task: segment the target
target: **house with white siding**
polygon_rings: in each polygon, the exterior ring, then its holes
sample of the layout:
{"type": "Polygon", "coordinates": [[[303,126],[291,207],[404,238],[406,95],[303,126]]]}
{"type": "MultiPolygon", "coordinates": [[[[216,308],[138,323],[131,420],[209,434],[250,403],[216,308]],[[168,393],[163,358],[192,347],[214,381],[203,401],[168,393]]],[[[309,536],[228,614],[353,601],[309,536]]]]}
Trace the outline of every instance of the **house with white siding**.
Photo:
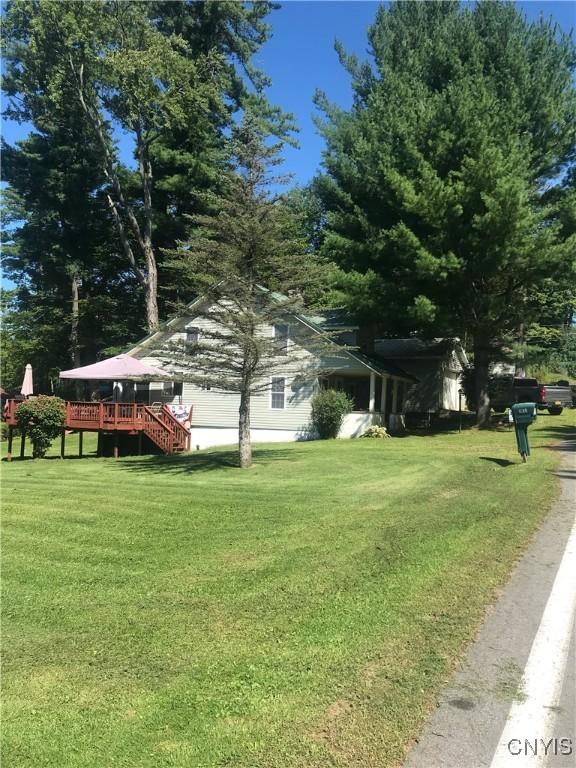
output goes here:
{"type": "MultiPolygon", "coordinates": [[[[285,369],[270,377],[267,388],[251,397],[251,435],[253,442],[272,442],[303,440],[312,437],[310,421],[312,397],[319,387],[337,388],[347,392],[354,402],[354,410],[345,417],[340,437],[355,437],[361,435],[369,425],[388,423],[390,415],[403,412],[405,394],[416,379],[396,364],[366,356],[349,346],[353,338],[353,330],[343,327],[341,336],[333,336],[321,356],[311,350],[304,340],[312,333],[323,334],[337,330],[335,313],[317,317],[287,313],[283,322],[263,327],[263,333],[285,339],[286,345],[295,345],[299,358],[297,371],[291,354],[285,369]],[[302,367],[307,361],[314,377],[302,377],[302,367]]],[[[239,395],[222,391],[187,381],[185,373],[166,365],[166,349],[183,342],[197,343],[211,328],[210,311],[201,298],[190,303],[184,312],[168,321],[158,330],[137,343],[126,353],[149,365],[166,370],[164,380],[120,382],[116,384],[115,398],[127,402],[135,401],[150,405],[165,404],[191,428],[191,449],[236,443],[238,438],[239,395]]]]}

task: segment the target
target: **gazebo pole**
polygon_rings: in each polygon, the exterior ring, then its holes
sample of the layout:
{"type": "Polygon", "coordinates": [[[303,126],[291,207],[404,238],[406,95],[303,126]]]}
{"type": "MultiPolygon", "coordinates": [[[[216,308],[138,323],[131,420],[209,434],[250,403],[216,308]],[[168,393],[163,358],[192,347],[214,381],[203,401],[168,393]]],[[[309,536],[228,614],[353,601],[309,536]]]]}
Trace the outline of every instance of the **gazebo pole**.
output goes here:
{"type": "Polygon", "coordinates": [[[25,454],[25,450],[26,432],[23,428],[21,431],[20,458],[21,459],[23,459],[25,454]]]}
{"type": "Polygon", "coordinates": [[[118,459],[119,454],[118,441],[118,431],[117,428],[114,432],[114,459],[118,459]]]}
{"type": "Polygon", "coordinates": [[[64,427],[62,428],[61,437],[61,446],[60,455],[61,459],[64,459],[65,455],[65,444],[66,428],[64,427]]]}
{"type": "Polygon", "coordinates": [[[81,429],[79,432],[79,457],[82,458],[83,454],[83,432],[81,429]]]}

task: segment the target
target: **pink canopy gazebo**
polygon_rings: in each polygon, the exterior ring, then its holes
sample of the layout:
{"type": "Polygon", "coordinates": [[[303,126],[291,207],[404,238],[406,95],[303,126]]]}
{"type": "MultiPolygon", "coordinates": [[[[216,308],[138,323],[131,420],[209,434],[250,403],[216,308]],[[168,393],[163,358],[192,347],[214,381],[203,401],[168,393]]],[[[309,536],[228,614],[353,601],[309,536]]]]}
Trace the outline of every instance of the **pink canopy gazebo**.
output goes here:
{"type": "Polygon", "coordinates": [[[135,358],[125,354],[121,354],[93,364],[60,372],[59,379],[78,380],[98,380],[121,381],[164,380],[171,377],[167,372],[146,364],[135,358]]]}

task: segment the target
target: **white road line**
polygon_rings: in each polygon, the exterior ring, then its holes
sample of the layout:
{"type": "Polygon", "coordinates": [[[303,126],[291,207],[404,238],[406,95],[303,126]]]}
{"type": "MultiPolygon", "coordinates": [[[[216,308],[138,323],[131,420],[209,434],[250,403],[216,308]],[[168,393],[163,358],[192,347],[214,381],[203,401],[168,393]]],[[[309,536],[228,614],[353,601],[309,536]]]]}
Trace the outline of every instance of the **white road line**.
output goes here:
{"type": "MultiPolygon", "coordinates": [[[[544,744],[551,738],[560,738],[573,735],[553,733],[555,714],[553,707],[558,706],[565,674],[576,614],[576,518],[533,643],[523,676],[524,701],[516,701],[512,705],[490,768],[520,768],[530,764],[533,768],[544,765],[545,760],[550,758],[551,751],[546,758],[544,744]],[[536,757],[532,751],[525,753],[525,739],[533,743],[538,740],[536,757]]],[[[575,479],[570,497],[576,511],[576,481],[575,479]]],[[[553,743],[548,750],[555,749],[553,743]]],[[[576,455],[573,463],[576,468],[576,455]]]]}

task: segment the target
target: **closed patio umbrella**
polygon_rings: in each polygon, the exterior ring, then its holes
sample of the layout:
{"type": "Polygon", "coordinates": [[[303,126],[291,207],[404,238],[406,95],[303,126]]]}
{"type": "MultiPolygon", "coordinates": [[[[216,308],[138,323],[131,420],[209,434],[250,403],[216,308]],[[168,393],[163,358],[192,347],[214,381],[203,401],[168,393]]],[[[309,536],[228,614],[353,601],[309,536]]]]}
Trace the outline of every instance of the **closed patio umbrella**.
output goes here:
{"type": "Polygon", "coordinates": [[[27,397],[33,394],[33,375],[32,368],[31,364],[27,364],[25,370],[23,382],[21,388],[21,394],[26,397],[27,397]]]}

